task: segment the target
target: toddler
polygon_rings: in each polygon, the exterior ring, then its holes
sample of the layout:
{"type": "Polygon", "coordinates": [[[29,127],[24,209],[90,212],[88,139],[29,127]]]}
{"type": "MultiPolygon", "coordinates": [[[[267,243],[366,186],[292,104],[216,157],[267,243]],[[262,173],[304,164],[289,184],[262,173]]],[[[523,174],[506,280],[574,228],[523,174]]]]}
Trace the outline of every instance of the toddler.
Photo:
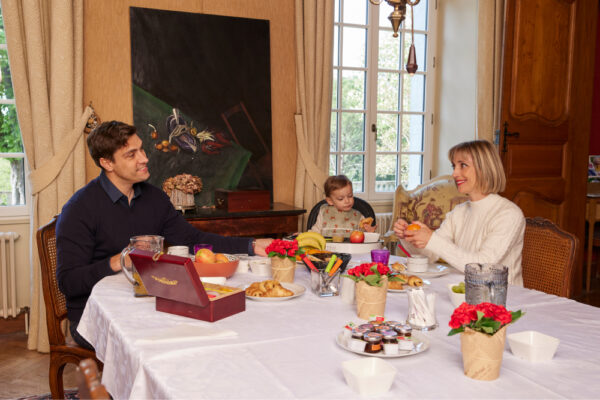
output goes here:
{"type": "Polygon", "coordinates": [[[320,209],[315,223],[310,229],[310,231],[321,233],[325,236],[331,236],[336,233],[343,234],[356,230],[363,230],[367,232],[374,232],[377,226],[371,226],[372,219],[367,219],[357,210],[353,209],[354,201],[352,183],[345,175],[329,176],[324,184],[324,191],[326,198],[327,205],[323,205],[320,209]]]}

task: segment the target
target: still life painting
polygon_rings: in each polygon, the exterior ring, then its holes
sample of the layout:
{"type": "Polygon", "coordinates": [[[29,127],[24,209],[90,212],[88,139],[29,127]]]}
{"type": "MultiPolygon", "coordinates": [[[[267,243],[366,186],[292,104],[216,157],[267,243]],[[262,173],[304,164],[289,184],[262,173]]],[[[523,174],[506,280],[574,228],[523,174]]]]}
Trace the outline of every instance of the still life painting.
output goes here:
{"type": "Polygon", "coordinates": [[[150,183],[162,188],[166,181],[182,174],[188,174],[202,180],[201,189],[193,192],[195,206],[204,207],[214,205],[214,189],[272,190],[272,157],[270,79],[270,50],[269,21],[262,20],[130,7],[133,117],[149,161],[150,183]]]}

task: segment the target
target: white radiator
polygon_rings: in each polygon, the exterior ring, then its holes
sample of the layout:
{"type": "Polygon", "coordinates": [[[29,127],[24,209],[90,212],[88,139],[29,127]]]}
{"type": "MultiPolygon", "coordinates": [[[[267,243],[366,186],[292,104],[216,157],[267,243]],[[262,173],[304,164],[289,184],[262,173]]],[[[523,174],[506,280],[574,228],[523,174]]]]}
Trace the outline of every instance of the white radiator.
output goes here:
{"type": "Polygon", "coordinates": [[[390,212],[388,213],[376,213],[376,219],[377,227],[376,232],[381,234],[382,236],[386,233],[391,229],[393,224],[392,217],[392,213],[390,212]]]}
{"type": "Polygon", "coordinates": [[[19,237],[18,233],[12,232],[0,232],[0,267],[1,265],[0,276],[2,300],[0,311],[0,316],[5,319],[9,317],[16,317],[18,313],[17,306],[16,274],[15,261],[15,240],[19,237]]]}

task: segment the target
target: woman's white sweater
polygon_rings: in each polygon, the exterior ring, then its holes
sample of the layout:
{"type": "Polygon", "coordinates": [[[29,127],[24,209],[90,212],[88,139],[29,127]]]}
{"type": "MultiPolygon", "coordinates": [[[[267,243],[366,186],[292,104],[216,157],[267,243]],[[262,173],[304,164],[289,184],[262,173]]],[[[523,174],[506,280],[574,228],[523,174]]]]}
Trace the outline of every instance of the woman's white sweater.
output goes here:
{"type": "Polygon", "coordinates": [[[457,269],[464,272],[465,265],[469,263],[497,263],[505,265],[509,268],[508,283],[514,285],[523,286],[521,265],[523,241],[525,226],[525,219],[520,208],[512,202],[496,194],[489,194],[483,199],[476,201],[468,201],[458,205],[447,214],[444,221],[438,230],[434,231],[429,241],[424,249],[419,249],[409,246],[411,250],[427,255],[432,261],[440,257],[457,269]]]}

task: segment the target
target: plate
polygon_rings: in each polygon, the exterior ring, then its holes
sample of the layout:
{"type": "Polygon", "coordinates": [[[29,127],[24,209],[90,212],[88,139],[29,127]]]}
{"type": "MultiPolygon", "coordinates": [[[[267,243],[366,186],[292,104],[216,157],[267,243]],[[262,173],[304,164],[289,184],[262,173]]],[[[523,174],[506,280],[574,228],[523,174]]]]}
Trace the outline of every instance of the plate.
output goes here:
{"type": "Polygon", "coordinates": [[[339,346],[348,351],[358,354],[369,356],[385,358],[393,358],[409,356],[421,353],[425,351],[429,348],[429,341],[424,336],[417,332],[412,331],[412,336],[414,344],[414,349],[409,351],[405,350],[400,350],[397,354],[391,355],[387,355],[382,352],[376,353],[367,353],[363,351],[358,351],[354,350],[347,346],[344,340],[344,333],[342,330],[336,337],[336,342],[339,346]]]}
{"type": "MultiPolygon", "coordinates": [[[[304,294],[306,290],[304,286],[297,284],[293,283],[281,282],[281,285],[285,288],[295,293],[291,296],[283,297],[262,297],[250,296],[246,294],[246,298],[254,301],[269,302],[276,302],[289,300],[300,296],[304,294]]],[[[244,288],[245,289],[250,285],[245,285],[244,288]]]]}
{"type": "Polygon", "coordinates": [[[442,276],[447,275],[450,271],[450,267],[446,265],[436,264],[429,264],[428,270],[425,272],[419,272],[403,271],[403,273],[418,276],[422,278],[433,278],[442,276]]]}

